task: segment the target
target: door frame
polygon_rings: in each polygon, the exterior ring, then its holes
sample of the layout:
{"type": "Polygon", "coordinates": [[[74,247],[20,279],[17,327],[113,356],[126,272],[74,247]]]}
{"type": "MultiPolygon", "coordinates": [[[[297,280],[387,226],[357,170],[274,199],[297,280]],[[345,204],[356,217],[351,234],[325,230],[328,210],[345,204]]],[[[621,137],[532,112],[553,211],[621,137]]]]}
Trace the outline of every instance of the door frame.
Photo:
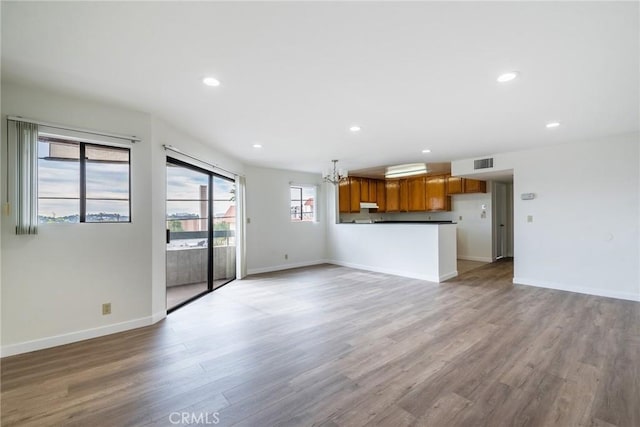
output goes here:
{"type": "MultiPolygon", "coordinates": [[[[226,285],[236,279],[236,276],[214,289],[214,250],[213,246],[214,232],[213,193],[213,180],[215,176],[235,183],[235,180],[206,169],[200,167],[188,162],[166,155],[166,164],[171,163],[177,166],[183,167],[201,173],[206,174],[208,178],[207,201],[208,216],[207,223],[208,228],[207,233],[208,238],[207,245],[207,269],[207,289],[172,307],[167,307],[167,314],[168,314],[226,285]]],[[[166,221],[166,205],[167,199],[165,196],[165,223],[166,221]]],[[[165,277],[165,302],[166,300],[166,279],[165,277]]],[[[166,255],[165,257],[165,273],[166,271],[166,255]]],[[[165,245],[165,254],[167,250],[165,245]]]]}

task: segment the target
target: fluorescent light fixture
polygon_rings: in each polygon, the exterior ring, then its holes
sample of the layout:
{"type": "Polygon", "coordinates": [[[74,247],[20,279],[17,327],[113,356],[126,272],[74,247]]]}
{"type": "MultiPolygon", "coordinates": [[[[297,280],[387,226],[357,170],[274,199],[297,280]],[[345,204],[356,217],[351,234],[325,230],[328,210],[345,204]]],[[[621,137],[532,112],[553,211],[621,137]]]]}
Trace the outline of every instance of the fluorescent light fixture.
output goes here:
{"type": "Polygon", "coordinates": [[[560,126],[560,123],[558,122],[550,122],[546,124],[546,128],[555,128],[560,126]]]}
{"type": "Polygon", "coordinates": [[[252,147],[258,149],[262,148],[262,145],[258,143],[256,143],[252,145],[252,147]]]}
{"type": "Polygon", "coordinates": [[[359,132],[361,129],[361,127],[357,125],[354,125],[349,128],[349,130],[352,132],[359,132]]]}
{"type": "Polygon", "coordinates": [[[206,77],[203,79],[203,83],[208,86],[216,87],[220,85],[220,81],[213,77],[206,77]]]}
{"type": "Polygon", "coordinates": [[[427,154],[425,153],[429,153],[432,151],[429,149],[424,149],[423,148],[422,153],[427,154]]]}
{"type": "Polygon", "coordinates": [[[427,174],[427,168],[425,163],[417,163],[413,164],[408,164],[393,166],[386,167],[385,178],[395,178],[416,175],[423,174],[427,174]]]}
{"type": "Polygon", "coordinates": [[[514,71],[510,72],[504,73],[497,77],[497,82],[504,83],[511,81],[517,78],[518,76],[518,72],[514,71]]]}

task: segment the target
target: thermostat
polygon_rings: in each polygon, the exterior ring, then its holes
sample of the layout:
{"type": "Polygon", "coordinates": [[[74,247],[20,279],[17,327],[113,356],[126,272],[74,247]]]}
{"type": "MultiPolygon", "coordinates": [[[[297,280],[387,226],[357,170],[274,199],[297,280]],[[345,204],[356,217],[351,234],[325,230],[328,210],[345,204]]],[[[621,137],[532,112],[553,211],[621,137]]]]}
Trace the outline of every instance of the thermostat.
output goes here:
{"type": "Polygon", "coordinates": [[[522,193],[521,195],[521,199],[524,200],[533,200],[535,197],[535,193],[522,193]]]}

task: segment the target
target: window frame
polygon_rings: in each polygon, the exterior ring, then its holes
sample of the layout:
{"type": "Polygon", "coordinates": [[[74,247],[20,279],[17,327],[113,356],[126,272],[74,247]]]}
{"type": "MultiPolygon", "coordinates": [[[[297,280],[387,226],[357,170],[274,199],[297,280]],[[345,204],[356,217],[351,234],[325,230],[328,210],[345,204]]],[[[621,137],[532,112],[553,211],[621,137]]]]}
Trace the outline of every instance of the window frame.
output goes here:
{"type": "Polygon", "coordinates": [[[318,221],[317,204],[318,194],[318,190],[317,185],[307,184],[298,184],[290,183],[289,188],[289,216],[290,222],[295,223],[313,223],[318,221]],[[303,191],[306,189],[312,189],[314,193],[313,199],[313,203],[312,216],[310,219],[304,219],[304,206],[305,200],[303,196],[303,191]],[[299,214],[296,219],[291,209],[291,203],[300,201],[300,210],[299,214]],[[300,189],[300,199],[295,199],[291,197],[291,191],[295,189],[300,189]]]}
{"type": "MultiPolygon", "coordinates": [[[[79,147],[79,173],[78,177],[79,183],[79,217],[78,224],[123,224],[132,223],[131,173],[131,148],[93,142],[89,142],[74,138],[66,138],[63,136],[51,136],[38,134],[38,142],[57,142],[69,144],[77,144],[79,147]],[[86,193],[87,181],[86,165],[87,163],[86,150],[87,146],[102,149],[120,150],[126,152],[128,159],[127,163],[128,169],[128,190],[126,199],[105,199],[91,198],[88,200],[115,200],[128,202],[128,221],[87,221],[87,214],[86,210],[87,202],[87,197],[86,193]]],[[[39,223],[39,226],[48,225],[48,223],[39,223]]],[[[41,196],[38,192],[38,202],[41,196]]],[[[40,152],[37,157],[40,159],[40,152]]],[[[48,199],[44,196],[43,199],[48,199]]]]}

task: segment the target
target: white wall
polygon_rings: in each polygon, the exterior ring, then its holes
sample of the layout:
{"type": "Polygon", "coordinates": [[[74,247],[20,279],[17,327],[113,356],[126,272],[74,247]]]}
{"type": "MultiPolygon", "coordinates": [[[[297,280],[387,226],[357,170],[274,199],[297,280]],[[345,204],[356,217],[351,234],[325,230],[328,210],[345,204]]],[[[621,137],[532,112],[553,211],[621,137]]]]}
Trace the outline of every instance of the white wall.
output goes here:
{"type": "MultiPolygon", "coordinates": [[[[639,167],[638,154],[639,136],[635,134],[592,141],[587,141],[520,152],[494,155],[494,167],[490,172],[513,169],[514,180],[514,282],[518,283],[634,300],[640,300],[639,233],[640,202],[639,167]],[[536,199],[529,201],[520,200],[520,193],[536,193],[536,199]],[[530,214],[534,222],[526,222],[530,214]]],[[[456,175],[473,175],[473,159],[452,162],[452,173],[456,175]]]]}
{"type": "MultiPolygon", "coordinates": [[[[150,183],[149,143],[151,126],[150,115],[112,107],[90,101],[66,97],[38,89],[2,84],[2,121],[3,153],[6,149],[6,115],[16,115],[78,127],[139,136],[144,142],[131,145],[131,173],[132,223],[112,224],[60,224],[42,225],[37,236],[17,236],[14,231],[15,219],[4,216],[2,223],[2,335],[3,355],[51,345],[71,339],[65,334],[81,333],[89,336],[146,324],[150,321],[151,307],[151,258],[148,244],[151,238],[150,215],[151,194],[148,190],[150,183]],[[112,302],[112,315],[106,316],[101,315],[101,304],[105,302],[112,302]]],[[[13,172],[15,147],[11,146],[9,182],[14,185],[13,172]]],[[[10,199],[15,212],[15,191],[10,191],[10,199]]],[[[3,178],[7,163],[3,161],[3,178]]],[[[3,201],[6,188],[3,184],[3,201]]]]}
{"type": "Polygon", "coordinates": [[[487,193],[463,194],[452,196],[452,206],[451,219],[457,223],[457,248],[458,258],[468,260],[489,262],[493,262],[492,245],[492,211],[493,207],[491,193],[491,183],[487,183],[487,193]],[[487,207],[483,212],[482,206],[487,207]]]}
{"type": "MultiPolygon", "coordinates": [[[[2,153],[6,150],[6,115],[16,115],[76,127],[137,136],[143,140],[131,146],[131,194],[132,222],[120,224],[62,224],[42,225],[37,236],[15,236],[14,231],[15,219],[7,216],[2,217],[1,301],[2,329],[1,343],[3,356],[71,342],[150,324],[164,317],[166,312],[165,293],[165,231],[166,154],[161,144],[171,144],[207,161],[235,171],[243,172],[240,163],[216,152],[197,140],[146,114],[89,100],[30,87],[8,84],[2,83],[2,153]],[[103,302],[112,302],[112,314],[107,316],[100,314],[103,302]]],[[[7,163],[3,157],[2,174],[3,180],[7,163]]],[[[9,163],[12,167],[16,152],[12,151],[9,163]]],[[[2,185],[2,200],[5,196],[5,186],[2,185]]],[[[14,205],[14,191],[9,192],[14,205]]]]}
{"type": "Polygon", "coordinates": [[[321,175],[291,171],[245,166],[246,184],[247,217],[250,222],[247,225],[247,257],[248,273],[251,274],[326,262],[326,219],[323,190],[321,175]],[[290,181],[299,184],[315,184],[319,186],[317,198],[319,204],[317,210],[319,216],[317,222],[291,222],[290,217],[290,181]],[[288,260],[283,256],[288,254],[288,260]]]}

